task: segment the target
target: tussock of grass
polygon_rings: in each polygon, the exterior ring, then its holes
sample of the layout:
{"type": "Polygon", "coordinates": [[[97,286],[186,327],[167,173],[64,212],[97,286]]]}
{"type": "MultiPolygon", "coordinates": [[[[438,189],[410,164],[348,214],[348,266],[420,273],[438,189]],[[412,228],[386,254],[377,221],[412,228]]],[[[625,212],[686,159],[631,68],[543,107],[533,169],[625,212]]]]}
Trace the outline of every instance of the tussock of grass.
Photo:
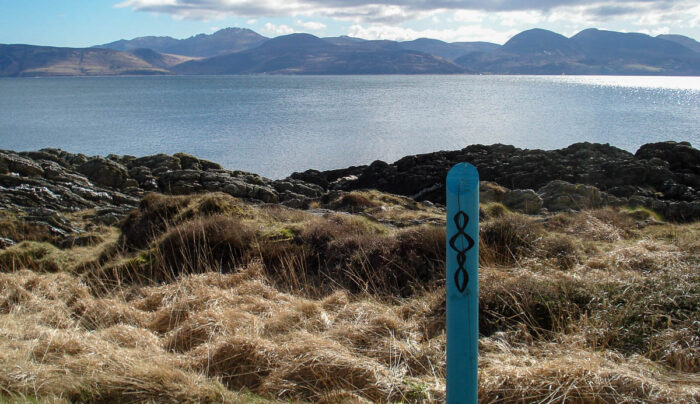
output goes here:
{"type": "Polygon", "coordinates": [[[140,203],[139,208],[131,212],[124,220],[121,225],[122,236],[120,241],[130,248],[144,248],[169,228],[197,216],[224,215],[240,215],[244,213],[244,209],[238,200],[226,194],[218,193],[190,196],[168,196],[152,193],[146,195],[140,203]]]}
{"type": "MultiPolygon", "coordinates": [[[[28,242],[0,251],[1,262],[22,262],[0,272],[0,389],[0,401],[81,402],[440,402],[444,401],[445,354],[444,227],[429,222],[435,208],[372,191],[361,191],[345,201],[356,214],[307,212],[270,205],[252,205],[218,194],[181,197],[148,196],[122,225],[121,234],[109,229],[99,245],[59,249],[50,244],[28,242]],[[394,222],[385,222],[384,212],[392,211],[405,216],[394,222]]],[[[496,204],[482,221],[480,287],[480,401],[485,402],[699,402],[698,372],[700,368],[700,279],[698,273],[698,224],[680,225],[663,223],[651,226],[628,213],[609,209],[555,215],[544,220],[499,210],[496,204]]]]}
{"type": "Polygon", "coordinates": [[[60,271],[65,264],[65,256],[58,248],[49,243],[25,241],[0,252],[0,267],[4,271],[13,271],[21,269],[31,269],[36,271],[51,272],[55,272],[60,271]]]}
{"type": "Polygon", "coordinates": [[[480,240],[484,252],[480,256],[481,265],[496,264],[511,264],[525,257],[534,255],[535,249],[543,235],[542,226],[526,216],[517,214],[511,214],[496,218],[481,225],[480,240]]]}
{"type": "Polygon", "coordinates": [[[175,276],[181,273],[196,273],[199,267],[227,269],[239,262],[247,250],[249,250],[255,238],[255,233],[247,224],[236,218],[222,215],[215,215],[204,218],[189,221],[168,231],[162,238],[156,248],[156,254],[161,259],[164,270],[175,276]]]}
{"type": "Polygon", "coordinates": [[[579,244],[573,237],[565,235],[553,235],[542,240],[542,250],[541,255],[545,258],[550,258],[555,260],[558,267],[565,270],[570,269],[580,262],[580,249],[579,244]]]}
{"type": "Polygon", "coordinates": [[[507,214],[511,212],[506,206],[499,202],[490,202],[480,205],[480,220],[484,221],[493,218],[498,218],[507,214]]]}
{"type": "Polygon", "coordinates": [[[559,214],[547,220],[546,224],[546,228],[552,230],[557,231],[587,240],[610,242],[614,242],[628,238],[633,235],[635,226],[634,222],[628,215],[615,211],[609,208],[592,211],[584,211],[576,215],[564,214],[559,214]]]}

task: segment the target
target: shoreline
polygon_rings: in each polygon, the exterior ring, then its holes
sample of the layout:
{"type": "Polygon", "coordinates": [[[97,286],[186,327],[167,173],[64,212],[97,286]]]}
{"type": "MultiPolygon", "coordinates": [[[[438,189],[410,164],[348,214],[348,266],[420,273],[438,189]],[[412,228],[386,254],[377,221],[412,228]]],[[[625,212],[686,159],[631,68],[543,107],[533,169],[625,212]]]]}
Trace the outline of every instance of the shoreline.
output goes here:
{"type": "Polygon", "coordinates": [[[37,208],[61,211],[98,208],[125,211],[136,206],[139,199],[149,192],[182,195],[210,192],[222,192],[235,197],[266,203],[279,203],[289,207],[304,208],[330,193],[372,189],[437,204],[444,204],[444,178],[449,168],[459,162],[471,162],[480,171],[482,202],[498,202],[515,211],[536,214],[610,206],[641,206],[654,211],[671,221],[686,222],[700,219],[700,151],[686,142],[661,142],[643,145],[634,154],[606,144],[577,143],[565,148],[552,150],[522,149],[506,145],[472,145],[460,150],[438,152],[407,156],[390,164],[379,160],[370,164],[325,171],[311,170],[293,173],[284,179],[271,180],[249,172],[223,169],[219,164],[182,153],[172,155],[160,154],[142,157],[109,155],[105,157],[70,153],[57,149],[24,152],[0,151],[0,208],[12,211],[25,211],[37,208]]]}

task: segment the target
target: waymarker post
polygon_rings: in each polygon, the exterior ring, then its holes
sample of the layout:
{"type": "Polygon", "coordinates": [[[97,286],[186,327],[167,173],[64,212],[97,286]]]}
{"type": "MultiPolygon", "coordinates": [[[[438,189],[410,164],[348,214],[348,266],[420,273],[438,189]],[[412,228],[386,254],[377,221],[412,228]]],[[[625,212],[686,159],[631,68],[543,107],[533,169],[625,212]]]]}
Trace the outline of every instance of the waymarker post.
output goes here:
{"type": "Polygon", "coordinates": [[[447,404],[476,404],[478,400],[478,264],[479,176],[475,167],[467,163],[461,163],[454,166],[448,173],[446,180],[447,227],[446,266],[447,270],[446,289],[447,368],[446,385],[447,404]]]}

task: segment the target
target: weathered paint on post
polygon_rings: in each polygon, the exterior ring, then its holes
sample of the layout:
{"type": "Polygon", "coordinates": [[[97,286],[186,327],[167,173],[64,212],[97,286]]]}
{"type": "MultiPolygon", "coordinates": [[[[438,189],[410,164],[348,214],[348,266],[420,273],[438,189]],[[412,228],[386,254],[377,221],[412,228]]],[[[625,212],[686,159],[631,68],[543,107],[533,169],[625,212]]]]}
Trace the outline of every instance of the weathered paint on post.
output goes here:
{"type": "Polygon", "coordinates": [[[447,363],[446,392],[447,404],[476,404],[478,399],[478,264],[479,176],[475,167],[467,163],[456,164],[449,172],[446,181],[447,223],[447,237],[446,260],[447,274],[446,291],[447,363]]]}

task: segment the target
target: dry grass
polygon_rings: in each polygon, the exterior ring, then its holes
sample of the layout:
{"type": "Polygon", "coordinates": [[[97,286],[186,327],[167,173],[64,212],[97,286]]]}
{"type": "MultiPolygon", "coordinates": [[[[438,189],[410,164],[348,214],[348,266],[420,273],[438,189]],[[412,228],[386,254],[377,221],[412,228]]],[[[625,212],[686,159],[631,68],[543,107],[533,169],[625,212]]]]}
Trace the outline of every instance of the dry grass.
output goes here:
{"type": "MultiPolygon", "coordinates": [[[[107,232],[101,245],[60,249],[48,244],[26,243],[0,252],[0,258],[18,263],[0,270],[0,393],[0,402],[316,402],[327,403],[398,402],[421,403],[444,401],[445,353],[444,228],[423,223],[405,228],[382,224],[362,214],[394,202],[402,212],[410,205],[402,199],[370,192],[362,195],[376,206],[366,206],[361,214],[334,213],[321,216],[278,206],[253,206],[221,195],[186,197],[151,196],[122,224],[123,234],[107,232]]],[[[637,213],[602,210],[555,216],[546,221],[494,209],[482,225],[480,291],[480,403],[698,402],[700,398],[700,278],[698,248],[700,225],[641,225],[637,213]],[[574,229],[587,229],[580,237],[574,229]]]]}
{"type": "Polygon", "coordinates": [[[355,191],[333,197],[333,195],[321,206],[335,210],[361,214],[374,220],[396,227],[407,227],[422,223],[445,224],[444,212],[436,207],[430,206],[406,197],[387,194],[372,190],[365,191],[355,191]]]}

